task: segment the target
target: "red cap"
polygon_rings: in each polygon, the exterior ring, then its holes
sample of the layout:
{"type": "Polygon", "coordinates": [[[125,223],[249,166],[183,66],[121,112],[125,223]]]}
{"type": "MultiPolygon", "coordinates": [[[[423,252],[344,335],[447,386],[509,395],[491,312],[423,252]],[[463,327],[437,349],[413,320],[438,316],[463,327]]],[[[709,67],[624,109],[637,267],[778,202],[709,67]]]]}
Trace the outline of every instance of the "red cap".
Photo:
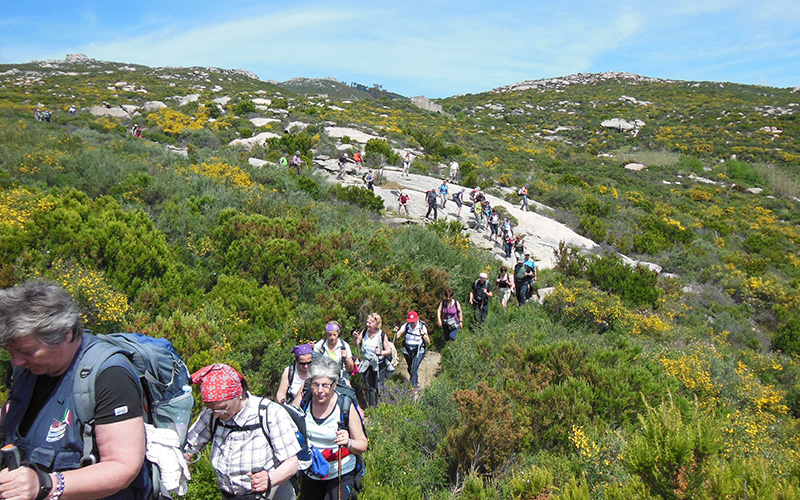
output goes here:
{"type": "Polygon", "coordinates": [[[408,313],[407,320],[409,322],[415,322],[418,320],[418,316],[417,312],[413,311],[411,311],[408,313]]]}

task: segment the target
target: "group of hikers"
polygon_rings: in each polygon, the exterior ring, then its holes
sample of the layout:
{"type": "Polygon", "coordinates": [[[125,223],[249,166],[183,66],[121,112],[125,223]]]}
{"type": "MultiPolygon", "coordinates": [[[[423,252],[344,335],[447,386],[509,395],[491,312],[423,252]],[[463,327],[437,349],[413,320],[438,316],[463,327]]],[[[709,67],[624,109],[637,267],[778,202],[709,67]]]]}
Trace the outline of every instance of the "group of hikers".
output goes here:
{"type": "MultiPolygon", "coordinates": [[[[158,497],[147,463],[163,458],[164,452],[151,454],[151,411],[160,404],[152,400],[152,377],[141,375],[129,351],[107,346],[108,336],[96,336],[83,329],[81,315],[71,296],[58,284],[44,280],[32,280],[0,291],[0,346],[9,353],[13,370],[9,400],[2,410],[3,469],[0,473],[0,497],[27,500],[56,500],[113,498],[120,500],[142,500],[158,497]]],[[[191,426],[183,425],[185,445],[176,437],[163,446],[175,452],[183,465],[160,470],[164,482],[176,476],[184,482],[190,478],[188,466],[206,447],[224,500],[294,499],[327,500],[355,498],[361,487],[367,441],[362,412],[350,383],[353,376],[362,376],[367,407],[378,404],[380,394],[398,362],[394,341],[400,337],[413,393],[420,391],[419,369],[432,336],[416,311],[408,311],[404,324],[393,327],[391,340],[377,312],[366,317],[365,326],[352,332],[353,347],[342,338],[342,326],[336,321],[328,321],[321,341],[293,346],[294,361],[283,370],[274,400],[252,394],[244,377],[230,365],[215,363],[188,374],[182,390],[191,392],[191,385],[198,386],[203,406],[191,426]]],[[[446,290],[435,316],[447,340],[454,340],[463,323],[462,309],[452,290],[446,290]]],[[[149,342],[164,341],[137,334],[113,334],[142,336],[149,342]]]]}

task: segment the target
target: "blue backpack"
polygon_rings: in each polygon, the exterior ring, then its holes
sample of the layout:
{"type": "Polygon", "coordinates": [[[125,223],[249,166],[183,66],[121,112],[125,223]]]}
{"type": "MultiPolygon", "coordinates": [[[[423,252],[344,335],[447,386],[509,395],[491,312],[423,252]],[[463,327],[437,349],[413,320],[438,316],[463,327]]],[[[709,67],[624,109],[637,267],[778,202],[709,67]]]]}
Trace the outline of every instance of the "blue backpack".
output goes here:
{"type": "MultiPolygon", "coordinates": [[[[114,354],[120,353],[126,356],[133,366],[142,388],[144,416],[145,422],[157,428],[169,428],[177,433],[182,449],[185,444],[193,404],[191,376],[186,365],[167,339],[150,337],[139,333],[116,333],[107,335],[95,335],[99,340],[88,347],[79,361],[78,372],[73,386],[79,402],[76,411],[79,421],[84,422],[83,439],[84,447],[82,464],[92,463],[96,461],[93,430],[95,424],[91,419],[94,409],[96,379],[99,367],[114,354]]],[[[169,493],[162,490],[158,466],[145,459],[146,468],[151,477],[150,498],[170,497],[169,493]]]]}

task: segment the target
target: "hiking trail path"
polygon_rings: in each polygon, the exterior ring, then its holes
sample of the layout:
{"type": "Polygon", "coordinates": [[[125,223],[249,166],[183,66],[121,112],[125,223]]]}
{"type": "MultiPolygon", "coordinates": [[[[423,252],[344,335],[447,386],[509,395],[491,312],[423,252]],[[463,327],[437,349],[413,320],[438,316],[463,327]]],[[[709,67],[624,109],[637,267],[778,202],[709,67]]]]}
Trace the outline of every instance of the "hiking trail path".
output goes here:
{"type": "MultiPolygon", "coordinates": [[[[567,226],[539,213],[550,211],[550,208],[529,198],[529,211],[520,210],[520,202],[511,203],[501,198],[484,193],[492,207],[503,206],[509,214],[516,218],[518,224],[513,227],[514,234],[525,234],[525,247],[533,256],[539,269],[552,269],[556,262],[554,250],[558,248],[560,242],[580,248],[585,253],[598,247],[597,243],[576,233],[567,226]]],[[[432,189],[437,191],[447,173],[439,177],[410,173],[405,177],[400,168],[387,166],[383,168],[383,178],[380,186],[374,186],[374,193],[383,198],[386,209],[385,222],[389,224],[402,224],[411,223],[426,224],[432,221],[424,217],[428,209],[425,199],[425,192],[432,189]],[[409,216],[398,214],[398,199],[401,189],[409,196],[409,216]]],[[[464,202],[460,218],[464,231],[475,246],[489,251],[513,272],[517,257],[513,252],[511,258],[506,258],[501,241],[492,241],[485,223],[483,229],[476,229],[472,221],[476,220],[470,209],[471,204],[469,195],[473,187],[448,182],[449,188],[448,197],[464,188],[464,202]]],[[[349,186],[367,187],[361,177],[368,169],[363,166],[358,173],[355,164],[347,164],[344,179],[336,179],[339,169],[336,158],[321,157],[315,158],[314,165],[317,171],[327,177],[328,182],[349,186]]],[[[435,379],[441,367],[441,354],[435,351],[427,351],[418,373],[421,390],[435,379]]],[[[443,208],[438,208],[438,220],[456,220],[457,205],[450,197],[443,208]]],[[[400,357],[394,376],[408,380],[408,372],[400,348],[397,349],[400,357]]],[[[543,287],[540,291],[540,301],[554,289],[543,287]]],[[[643,266],[659,271],[658,266],[642,262],[643,266]]],[[[437,328],[435,318],[429,322],[429,329],[437,328]]],[[[620,257],[632,265],[638,263],[625,256],[620,257]]]]}

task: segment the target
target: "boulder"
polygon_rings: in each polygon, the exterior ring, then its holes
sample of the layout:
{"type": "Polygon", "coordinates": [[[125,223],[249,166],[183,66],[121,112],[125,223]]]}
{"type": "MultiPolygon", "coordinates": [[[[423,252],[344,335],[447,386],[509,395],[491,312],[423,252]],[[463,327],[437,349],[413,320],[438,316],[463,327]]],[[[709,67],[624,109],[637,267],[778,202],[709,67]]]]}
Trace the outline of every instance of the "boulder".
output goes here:
{"type": "Polygon", "coordinates": [[[409,99],[413,104],[422,109],[439,113],[442,113],[443,109],[441,105],[434,102],[430,100],[423,96],[417,96],[409,99]]]}
{"type": "Polygon", "coordinates": [[[146,113],[150,113],[162,108],[166,108],[167,106],[166,104],[160,101],[146,101],[142,107],[142,110],[146,113]]]}
{"type": "Polygon", "coordinates": [[[250,149],[256,146],[263,146],[269,138],[276,138],[280,137],[279,135],[274,133],[268,132],[263,132],[252,137],[243,139],[235,139],[229,143],[230,146],[243,145],[246,149],[250,149]]]}
{"type": "Polygon", "coordinates": [[[260,159],[256,158],[252,158],[252,157],[248,159],[248,163],[253,166],[256,167],[263,167],[269,164],[270,163],[265,160],[260,159]]]}
{"type": "Polygon", "coordinates": [[[646,167],[645,165],[638,163],[629,163],[624,166],[624,168],[629,170],[636,171],[640,171],[645,169],[646,167]]]}
{"type": "Polygon", "coordinates": [[[267,118],[255,117],[257,118],[252,118],[249,120],[254,126],[259,127],[267,125],[269,123],[273,123],[280,122],[281,120],[273,118],[267,118]]]}
{"type": "Polygon", "coordinates": [[[762,188],[748,188],[745,190],[749,193],[754,194],[760,194],[764,191],[763,190],[762,188]]]}
{"type": "Polygon", "coordinates": [[[185,96],[177,96],[173,98],[178,101],[178,106],[182,107],[192,102],[198,101],[200,97],[200,94],[192,94],[185,96]]]}
{"type": "Polygon", "coordinates": [[[125,119],[130,119],[130,114],[120,107],[116,107],[108,108],[104,106],[93,106],[89,109],[89,113],[96,116],[110,116],[125,119]]]}

